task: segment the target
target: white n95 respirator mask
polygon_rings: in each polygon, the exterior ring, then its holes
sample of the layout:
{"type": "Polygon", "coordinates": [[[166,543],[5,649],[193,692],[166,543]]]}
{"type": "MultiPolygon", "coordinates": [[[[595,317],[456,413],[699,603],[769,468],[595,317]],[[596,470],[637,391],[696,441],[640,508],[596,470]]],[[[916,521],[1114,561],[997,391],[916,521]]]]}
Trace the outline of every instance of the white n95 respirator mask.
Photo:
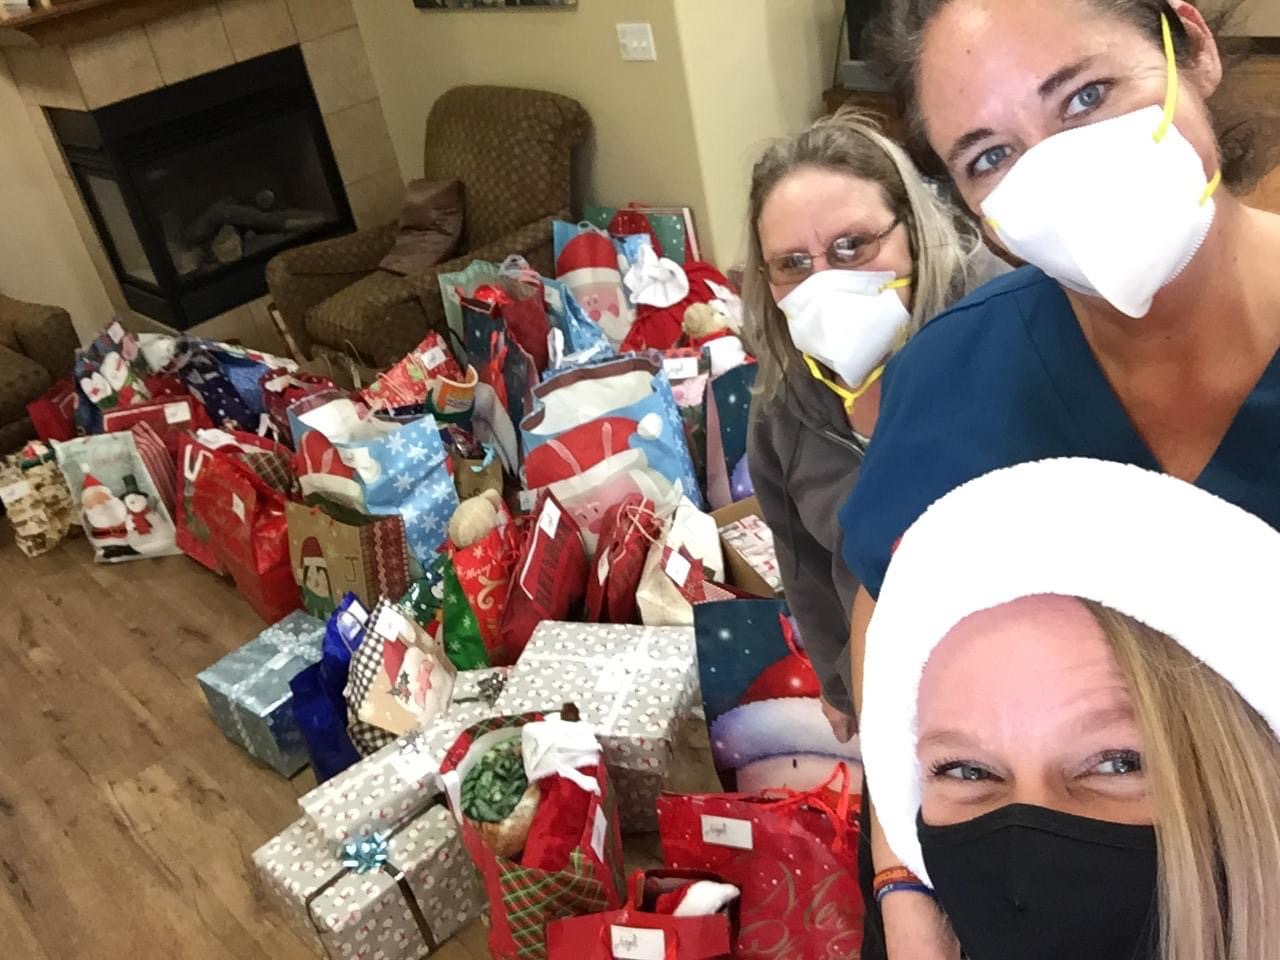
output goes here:
{"type": "Polygon", "coordinates": [[[1077,292],[1103,298],[1122,313],[1137,319],[1148,314],[1155,294],[1187,268],[1207,236],[1216,214],[1213,196],[1221,180],[1220,173],[1209,179],[1197,150],[1172,124],[1178,89],[1172,37],[1167,19],[1164,26],[1170,80],[1165,103],[1054,135],[1026,151],[981,205],[983,215],[1005,248],[1077,292]]]}
{"type": "Polygon", "coordinates": [[[911,283],[909,278],[898,279],[892,272],[875,272],[830,269],[813,273],[777,304],[787,319],[793,344],[803,353],[823,363],[851,387],[859,387],[907,337],[911,318],[896,290],[911,283]]]}

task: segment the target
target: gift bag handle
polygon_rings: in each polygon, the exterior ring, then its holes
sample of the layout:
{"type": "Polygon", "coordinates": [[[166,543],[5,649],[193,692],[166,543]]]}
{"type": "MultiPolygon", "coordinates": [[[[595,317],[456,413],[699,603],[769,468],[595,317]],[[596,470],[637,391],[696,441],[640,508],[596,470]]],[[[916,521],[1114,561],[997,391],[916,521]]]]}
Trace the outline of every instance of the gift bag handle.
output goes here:
{"type": "Polygon", "coordinates": [[[796,791],[785,788],[770,790],[769,794],[781,793],[781,797],[775,800],[767,800],[765,805],[774,810],[781,810],[806,805],[814,807],[824,814],[833,824],[836,839],[833,849],[838,855],[846,851],[849,828],[848,819],[851,807],[851,778],[847,764],[842,761],[837,763],[825,782],[808,791],[796,791]],[[840,782],[836,807],[832,808],[822,795],[838,781],[840,782]]]}

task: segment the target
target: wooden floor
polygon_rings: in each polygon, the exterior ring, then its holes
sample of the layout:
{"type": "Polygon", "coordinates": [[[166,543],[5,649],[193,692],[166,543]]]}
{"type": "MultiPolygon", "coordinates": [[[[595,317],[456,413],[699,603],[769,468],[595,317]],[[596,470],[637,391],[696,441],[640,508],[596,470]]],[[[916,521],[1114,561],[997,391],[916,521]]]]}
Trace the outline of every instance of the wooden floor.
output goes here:
{"type": "MultiPolygon", "coordinates": [[[[69,542],[50,555],[29,560],[15,548],[7,522],[0,520],[0,954],[15,960],[266,960],[309,960],[316,956],[261,904],[250,858],[254,850],[299,815],[294,798],[314,784],[309,771],[290,782],[259,766],[223,738],[213,724],[194,678],[198,672],[254,635],[263,626],[230,586],[183,556],[108,566],[93,564],[84,539],[69,542]]],[[[484,929],[478,922],[436,955],[443,960],[476,960],[487,957],[484,929]]]]}

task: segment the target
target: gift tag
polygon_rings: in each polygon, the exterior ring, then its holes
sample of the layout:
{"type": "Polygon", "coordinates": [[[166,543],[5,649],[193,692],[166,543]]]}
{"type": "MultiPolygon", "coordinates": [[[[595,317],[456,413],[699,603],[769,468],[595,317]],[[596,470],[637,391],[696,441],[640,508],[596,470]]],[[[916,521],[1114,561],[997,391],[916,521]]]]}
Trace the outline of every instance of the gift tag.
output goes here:
{"type": "Polygon", "coordinates": [[[197,432],[197,438],[200,443],[214,449],[218,449],[224,446],[240,446],[235,438],[225,431],[218,429],[203,429],[197,432]]]}
{"type": "Polygon", "coordinates": [[[125,330],[119,321],[113,321],[107,329],[108,337],[115,343],[121,343],[125,335],[125,330]]]}
{"type": "Polygon", "coordinates": [[[369,613],[362,604],[358,600],[354,600],[349,605],[346,610],[362,627],[367,624],[369,613]]]}
{"type": "Polygon", "coordinates": [[[591,846],[598,860],[604,862],[604,849],[608,831],[608,823],[601,807],[597,806],[593,824],[591,846]]]}
{"type": "Polygon", "coordinates": [[[521,513],[527,514],[533,511],[537,504],[538,495],[538,491],[534,490],[520,490],[518,496],[518,505],[521,513]]]}
{"type": "Polygon", "coordinates": [[[0,503],[4,504],[6,507],[20,499],[29,496],[33,490],[29,481],[22,480],[10,484],[0,489],[0,503]]]}
{"type": "Polygon", "coordinates": [[[664,360],[664,369],[669,380],[673,382],[689,379],[698,376],[699,357],[673,357],[664,360]]]}
{"type": "Polygon", "coordinates": [[[403,632],[408,631],[408,623],[403,614],[393,607],[387,606],[381,612],[373,628],[373,632],[385,640],[392,640],[400,638],[403,632]]]}
{"type": "Polygon", "coordinates": [[[562,312],[564,308],[563,300],[560,291],[554,287],[544,286],[544,302],[550,310],[556,313],[562,312]]]}
{"type": "Polygon", "coordinates": [[[241,522],[246,522],[246,510],[245,505],[239,496],[233,493],[231,496],[231,507],[233,512],[241,522]]]}
{"type": "Polygon", "coordinates": [[[164,412],[166,423],[171,424],[175,424],[187,422],[192,419],[191,411],[189,405],[184,402],[167,403],[164,408],[164,412]]]}
{"type": "Polygon", "coordinates": [[[263,669],[268,672],[276,671],[284,667],[295,659],[295,654],[285,651],[277,654],[269,660],[268,660],[263,669]]]}
{"type": "Polygon", "coordinates": [[[617,960],[664,960],[666,948],[664,930],[610,925],[612,956],[617,960]]]}
{"type": "Polygon", "coordinates": [[[435,344],[422,357],[424,367],[429,372],[445,364],[446,360],[446,355],[441,345],[435,344]]]}
{"type": "Polygon", "coordinates": [[[681,553],[668,550],[665,566],[666,572],[677,586],[683,588],[687,582],[692,569],[692,563],[681,553]]]}
{"type": "Polygon", "coordinates": [[[611,565],[610,557],[607,551],[603,551],[600,555],[599,561],[597,565],[597,574],[598,582],[601,586],[605,584],[611,565]]]}
{"type": "Polygon", "coordinates": [[[560,522],[561,512],[559,508],[552,500],[548,499],[545,503],[539,517],[538,526],[547,536],[554,539],[560,522]]]}
{"type": "Polygon", "coordinates": [[[392,753],[388,760],[396,775],[406,784],[413,785],[438,773],[439,763],[424,750],[406,747],[392,753]]]}
{"type": "Polygon", "coordinates": [[[282,393],[287,386],[302,386],[301,382],[289,375],[280,375],[263,383],[262,387],[265,391],[275,393],[282,393]]]}
{"type": "Polygon", "coordinates": [[[704,843],[746,850],[753,850],[752,825],[750,821],[702,814],[701,820],[702,838],[704,843]]]}

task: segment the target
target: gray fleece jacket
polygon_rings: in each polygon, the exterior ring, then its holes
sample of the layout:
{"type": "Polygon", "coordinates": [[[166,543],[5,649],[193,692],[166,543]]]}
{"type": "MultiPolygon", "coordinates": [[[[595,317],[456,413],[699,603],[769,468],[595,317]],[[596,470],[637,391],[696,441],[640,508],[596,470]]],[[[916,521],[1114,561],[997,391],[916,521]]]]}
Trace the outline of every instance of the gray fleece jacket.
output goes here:
{"type": "Polygon", "coordinates": [[[859,583],[841,559],[838,513],[850,494],[860,470],[865,445],[849,425],[839,398],[826,386],[807,374],[790,377],[778,398],[769,404],[757,398],[752,404],[748,440],[748,461],[755,492],[772,531],[785,594],[828,702],[852,715],[848,641],[851,607],[859,583]]]}

